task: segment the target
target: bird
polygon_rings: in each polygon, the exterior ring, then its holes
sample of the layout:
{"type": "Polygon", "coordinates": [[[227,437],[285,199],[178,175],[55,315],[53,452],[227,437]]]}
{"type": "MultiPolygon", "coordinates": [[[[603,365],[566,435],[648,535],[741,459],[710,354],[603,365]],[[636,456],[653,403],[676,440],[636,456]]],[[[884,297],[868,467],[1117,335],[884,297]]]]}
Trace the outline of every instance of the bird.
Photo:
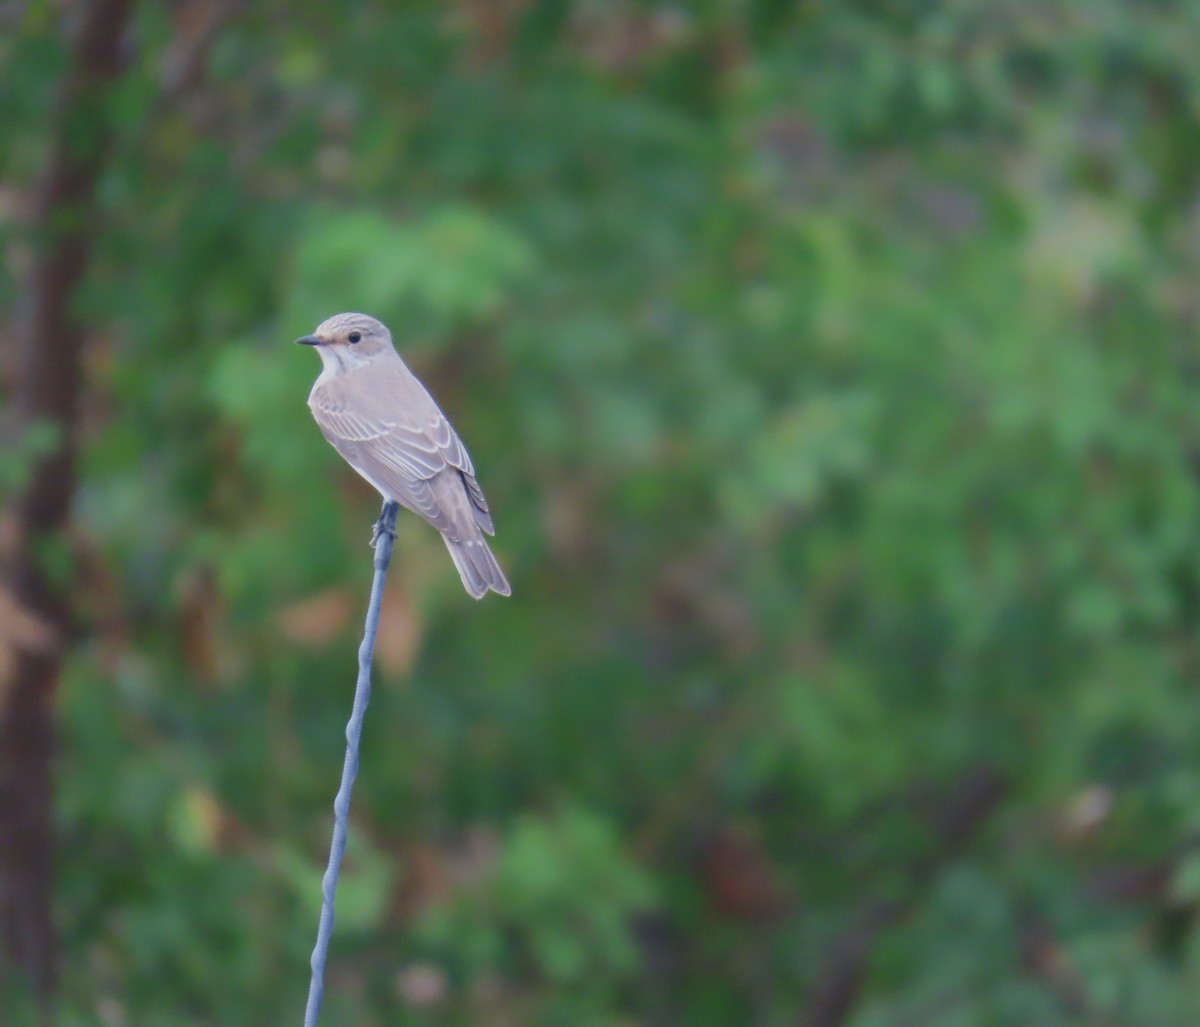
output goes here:
{"type": "Polygon", "coordinates": [[[468,594],[479,600],[490,591],[508,597],[512,589],[483,535],[494,535],[493,519],[466,448],[433,398],[400,357],[387,326],[364,313],[339,313],[321,322],[312,333],[296,339],[297,344],[313,346],[324,364],[307,402],[323,435],[352,468],[390,502],[395,502],[420,516],[440,532],[468,594]]]}

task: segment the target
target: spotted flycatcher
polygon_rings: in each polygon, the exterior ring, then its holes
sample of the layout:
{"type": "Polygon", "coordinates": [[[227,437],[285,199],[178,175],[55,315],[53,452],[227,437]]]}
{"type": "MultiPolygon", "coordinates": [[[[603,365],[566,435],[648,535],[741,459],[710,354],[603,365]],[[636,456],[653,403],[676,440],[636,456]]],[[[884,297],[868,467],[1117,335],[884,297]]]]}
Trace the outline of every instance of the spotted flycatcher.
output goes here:
{"type": "Polygon", "coordinates": [[[434,526],[441,534],[467,591],[478,600],[490,590],[507,597],[512,590],[482,534],[494,535],[493,521],[466,449],[436,403],[398,355],[387,328],[376,319],[358,312],[332,315],[297,343],[314,346],[324,365],[307,401],[323,434],[347,462],[387,500],[396,501],[434,526]]]}

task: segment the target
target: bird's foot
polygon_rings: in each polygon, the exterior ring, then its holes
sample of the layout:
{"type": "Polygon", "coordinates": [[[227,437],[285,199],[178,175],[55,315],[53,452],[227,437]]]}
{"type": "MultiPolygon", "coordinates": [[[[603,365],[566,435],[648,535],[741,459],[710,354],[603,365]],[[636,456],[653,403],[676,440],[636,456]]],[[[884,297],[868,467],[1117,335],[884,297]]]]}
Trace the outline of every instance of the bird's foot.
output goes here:
{"type": "Polygon", "coordinates": [[[379,517],[373,525],[369,546],[376,548],[383,537],[387,536],[394,542],[396,535],[395,529],[396,515],[398,511],[398,504],[386,502],[379,517]]]}

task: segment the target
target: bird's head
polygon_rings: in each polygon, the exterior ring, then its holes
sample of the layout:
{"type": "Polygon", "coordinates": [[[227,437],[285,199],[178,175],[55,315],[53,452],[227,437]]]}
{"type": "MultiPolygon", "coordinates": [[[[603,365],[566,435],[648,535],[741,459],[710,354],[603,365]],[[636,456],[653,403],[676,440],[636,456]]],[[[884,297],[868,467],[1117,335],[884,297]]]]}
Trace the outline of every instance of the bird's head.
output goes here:
{"type": "Polygon", "coordinates": [[[382,353],[395,352],[389,330],[378,320],[363,313],[341,313],[328,318],[319,325],[312,334],[301,337],[295,341],[299,344],[315,346],[326,367],[345,369],[359,365],[382,353]]]}

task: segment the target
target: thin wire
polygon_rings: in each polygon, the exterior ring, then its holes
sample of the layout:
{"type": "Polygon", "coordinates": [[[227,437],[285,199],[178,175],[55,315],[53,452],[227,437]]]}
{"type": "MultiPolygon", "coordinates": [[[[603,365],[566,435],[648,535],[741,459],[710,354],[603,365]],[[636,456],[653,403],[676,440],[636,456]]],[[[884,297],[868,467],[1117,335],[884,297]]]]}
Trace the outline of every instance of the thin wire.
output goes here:
{"type": "Polygon", "coordinates": [[[334,905],[341,864],[346,845],[351,792],[359,768],[359,747],[363,719],[371,694],[371,668],[386,576],[395,538],[394,531],[399,505],[394,502],[385,502],[375,532],[374,573],[363,635],[358,654],[358,675],[351,714],[346,730],[347,745],[340,786],[334,801],[335,820],[328,863],[322,883],[323,898],[316,943],[311,958],[312,973],[303,1027],[316,1027],[323,998],[325,963],[335,918],[334,905]]]}

